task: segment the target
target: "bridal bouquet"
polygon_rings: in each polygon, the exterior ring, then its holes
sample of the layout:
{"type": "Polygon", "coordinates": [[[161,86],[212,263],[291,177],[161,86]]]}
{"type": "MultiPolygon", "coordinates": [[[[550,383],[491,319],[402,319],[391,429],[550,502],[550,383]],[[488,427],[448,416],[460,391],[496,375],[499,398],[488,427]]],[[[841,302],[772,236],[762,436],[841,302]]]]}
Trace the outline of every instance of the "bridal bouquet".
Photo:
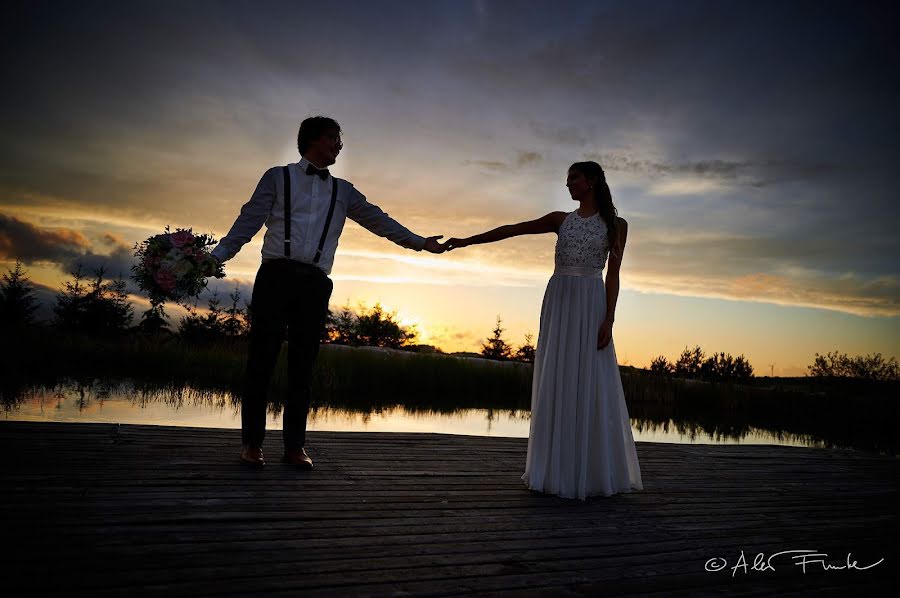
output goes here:
{"type": "Polygon", "coordinates": [[[211,276],[218,278],[224,277],[224,268],[211,254],[208,247],[216,243],[212,236],[206,234],[194,235],[191,229],[178,229],[172,234],[167,226],[164,233],[155,235],[136,245],[134,254],[139,263],[131,268],[135,272],[132,276],[139,288],[148,293],[152,305],[160,305],[168,300],[183,303],[190,297],[196,297],[207,286],[206,277],[211,276]]]}

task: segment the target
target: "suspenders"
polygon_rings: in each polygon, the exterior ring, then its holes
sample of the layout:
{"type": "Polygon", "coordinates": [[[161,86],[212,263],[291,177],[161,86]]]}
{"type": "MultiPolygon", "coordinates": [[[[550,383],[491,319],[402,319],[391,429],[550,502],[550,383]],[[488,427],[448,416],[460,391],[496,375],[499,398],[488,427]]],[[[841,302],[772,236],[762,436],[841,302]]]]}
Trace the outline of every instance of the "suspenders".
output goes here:
{"type": "Polygon", "coordinates": [[[290,240],[291,236],[291,199],[290,178],[288,166],[282,167],[284,184],[283,186],[284,196],[284,252],[286,258],[291,256],[290,240]]]}
{"type": "MultiPolygon", "coordinates": [[[[284,249],[285,257],[290,258],[291,254],[290,243],[291,232],[290,228],[291,222],[291,205],[290,178],[288,166],[284,166],[282,169],[284,181],[284,249]]],[[[319,242],[313,263],[318,263],[328,232],[335,208],[338,188],[338,180],[332,176],[332,191],[329,209],[324,227],[319,242]]]]}
{"type": "Polygon", "coordinates": [[[326,238],[328,232],[335,208],[338,186],[337,179],[332,176],[332,191],[330,205],[326,220],[314,259],[314,263],[318,263],[326,238]]]}

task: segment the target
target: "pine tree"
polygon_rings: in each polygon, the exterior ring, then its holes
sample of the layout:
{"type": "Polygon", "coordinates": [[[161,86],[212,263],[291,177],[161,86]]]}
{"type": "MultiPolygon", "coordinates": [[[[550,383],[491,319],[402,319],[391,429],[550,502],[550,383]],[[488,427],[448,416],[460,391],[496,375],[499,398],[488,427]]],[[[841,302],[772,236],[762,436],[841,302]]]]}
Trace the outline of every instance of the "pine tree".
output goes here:
{"type": "Polygon", "coordinates": [[[133,308],[128,301],[125,281],[121,278],[111,282],[104,282],[105,268],[101,267],[95,271],[95,276],[92,280],[86,292],[80,328],[84,332],[91,334],[97,334],[121,332],[128,328],[133,314],[133,308]]]}
{"type": "Polygon", "coordinates": [[[525,335],[525,343],[517,349],[515,356],[515,360],[530,363],[534,362],[535,354],[535,347],[533,344],[533,336],[530,332],[525,335]]]}
{"type": "Polygon", "coordinates": [[[33,283],[27,277],[27,272],[23,270],[21,262],[17,260],[14,269],[10,269],[7,274],[2,275],[2,284],[0,284],[0,325],[5,329],[19,329],[34,324],[34,313],[37,309],[33,283]]]}
{"type": "Polygon", "coordinates": [[[127,284],[120,272],[118,278],[108,283],[105,287],[105,302],[108,306],[107,310],[109,315],[106,324],[106,329],[110,331],[121,332],[126,331],[129,327],[133,318],[134,312],[133,306],[128,299],[127,288],[127,284]]]}
{"type": "Polygon", "coordinates": [[[162,303],[157,304],[151,303],[151,307],[143,313],[141,320],[137,327],[138,332],[149,334],[158,334],[170,332],[167,320],[169,316],[165,311],[162,303]]]}
{"type": "Polygon", "coordinates": [[[241,296],[239,288],[236,283],[234,291],[228,295],[231,302],[228,308],[223,311],[224,317],[221,324],[222,330],[225,336],[233,338],[237,338],[245,334],[247,326],[246,312],[238,306],[241,296]]]}
{"type": "Polygon", "coordinates": [[[225,337],[223,311],[220,306],[220,301],[218,297],[218,291],[214,291],[207,303],[207,312],[204,316],[198,313],[195,305],[189,309],[189,313],[180,320],[179,327],[179,333],[181,337],[188,341],[202,343],[217,342],[225,337]]]}
{"type": "Polygon", "coordinates": [[[692,350],[686,347],[674,365],[674,373],[685,378],[695,378],[699,376],[701,371],[701,365],[704,361],[705,355],[699,345],[692,350]]]}
{"type": "Polygon", "coordinates": [[[84,277],[80,263],[75,271],[71,272],[72,280],[65,282],[65,288],[56,295],[56,304],[53,309],[54,313],[53,324],[62,329],[72,331],[83,329],[84,314],[86,306],[87,287],[84,283],[84,277]]]}
{"type": "Polygon", "coordinates": [[[486,358],[498,360],[509,360],[512,353],[512,349],[502,337],[504,330],[501,326],[502,321],[500,315],[498,315],[495,329],[493,331],[493,335],[482,347],[481,354],[486,358]]]}
{"type": "Polygon", "coordinates": [[[675,366],[669,362],[664,356],[660,355],[652,360],[650,367],[650,371],[658,374],[665,375],[672,374],[675,370],[675,366]]]}
{"type": "Polygon", "coordinates": [[[350,307],[349,302],[343,306],[336,314],[331,316],[330,320],[326,326],[329,338],[332,342],[337,344],[355,346],[359,344],[356,342],[355,321],[355,317],[350,307]]]}

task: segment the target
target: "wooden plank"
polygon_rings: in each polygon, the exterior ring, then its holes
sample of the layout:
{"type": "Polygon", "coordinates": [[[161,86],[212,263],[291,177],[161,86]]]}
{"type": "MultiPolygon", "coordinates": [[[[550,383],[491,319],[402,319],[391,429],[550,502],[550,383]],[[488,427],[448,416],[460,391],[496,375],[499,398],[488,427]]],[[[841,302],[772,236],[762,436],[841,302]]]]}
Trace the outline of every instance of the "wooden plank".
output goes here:
{"type": "Polygon", "coordinates": [[[239,430],[95,424],[0,422],[0,447],[15,455],[0,477],[0,510],[7,538],[17,546],[6,587],[24,593],[55,591],[69,595],[247,594],[362,595],[489,595],[508,592],[562,595],[622,594],[629,595],[767,595],[795,592],[844,595],[888,589],[896,582],[896,567],[804,576],[788,567],[776,574],[734,578],[701,570],[703,559],[716,555],[812,548],[828,552],[837,561],[850,550],[861,562],[877,554],[896,563],[898,459],[856,451],[749,445],[686,445],[637,443],[646,490],[580,502],[530,492],[520,481],[527,439],[414,434],[309,432],[309,447],[317,468],[307,473],[278,463],[280,432],[268,433],[265,449],[272,463],[258,471],[238,464],[239,430]]]}

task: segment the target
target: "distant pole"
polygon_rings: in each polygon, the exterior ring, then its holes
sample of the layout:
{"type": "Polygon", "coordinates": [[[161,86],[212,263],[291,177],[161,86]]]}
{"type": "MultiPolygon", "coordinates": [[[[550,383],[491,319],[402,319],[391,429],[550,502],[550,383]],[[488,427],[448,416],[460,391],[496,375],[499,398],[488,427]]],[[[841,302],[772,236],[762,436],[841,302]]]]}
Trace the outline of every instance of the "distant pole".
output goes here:
{"type": "Polygon", "coordinates": [[[771,364],[770,365],[770,377],[774,377],[774,367],[775,363],[771,364]]]}

